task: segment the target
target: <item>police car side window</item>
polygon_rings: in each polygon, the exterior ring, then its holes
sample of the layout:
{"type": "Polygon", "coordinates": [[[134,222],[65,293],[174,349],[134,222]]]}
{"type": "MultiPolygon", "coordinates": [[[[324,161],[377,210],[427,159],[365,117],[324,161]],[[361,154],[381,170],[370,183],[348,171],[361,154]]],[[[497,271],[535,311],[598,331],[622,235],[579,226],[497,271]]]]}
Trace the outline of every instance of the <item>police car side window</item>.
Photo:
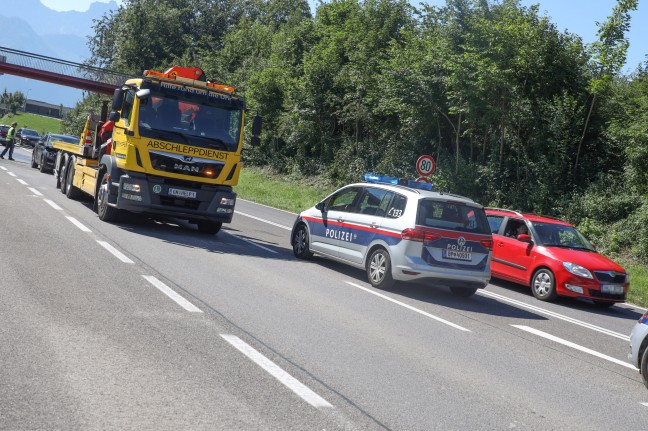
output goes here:
{"type": "Polygon", "coordinates": [[[355,200],[358,195],[362,190],[358,188],[350,188],[339,191],[340,192],[330,198],[327,205],[327,210],[334,211],[339,211],[348,212],[353,210],[355,200]]]}
{"type": "Polygon", "coordinates": [[[363,214],[379,216],[383,217],[386,213],[384,208],[381,208],[381,204],[384,200],[384,197],[389,193],[385,190],[368,187],[363,194],[358,207],[358,212],[363,214]]]}
{"type": "Polygon", "coordinates": [[[387,211],[387,215],[385,215],[389,218],[398,218],[402,216],[404,212],[407,202],[407,198],[403,196],[398,194],[394,194],[387,211]]]}

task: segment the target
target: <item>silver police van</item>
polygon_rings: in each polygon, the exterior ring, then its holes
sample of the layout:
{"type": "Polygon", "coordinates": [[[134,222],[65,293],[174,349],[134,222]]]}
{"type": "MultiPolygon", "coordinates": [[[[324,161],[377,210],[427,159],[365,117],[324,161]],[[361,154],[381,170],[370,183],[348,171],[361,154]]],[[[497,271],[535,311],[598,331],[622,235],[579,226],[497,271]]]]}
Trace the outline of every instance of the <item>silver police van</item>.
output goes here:
{"type": "Polygon", "coordinates": [[[369,282],[376,288],[389,289],[396,280],[427,282],[431,284],[447,286],[457,296],[468,297],[487,285],[490,279],[490,262],[493,242],[489,225],[482,206],[467,198],[456,195],[433,191],[430,184],[366,173],[364,183],[350,184],[338,190],[313,207],[299,214],[292,229],[291,243],[295,257],[309,260],[313,253],[366,270],[369,282]]]}

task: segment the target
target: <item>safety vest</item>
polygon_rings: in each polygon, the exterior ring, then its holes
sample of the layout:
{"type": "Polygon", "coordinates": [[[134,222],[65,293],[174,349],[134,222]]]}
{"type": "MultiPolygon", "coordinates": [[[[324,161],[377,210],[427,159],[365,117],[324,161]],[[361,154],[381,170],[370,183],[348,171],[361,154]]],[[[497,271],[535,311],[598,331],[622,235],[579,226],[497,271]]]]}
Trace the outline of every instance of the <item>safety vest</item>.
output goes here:
{"type": "Polygon", "coordinates": [[[7,133],[7,139],[8,143],[9,141],[13,142],[14,141],[16,130],[15,132],[15,127],[10,127],[7,133]]]}

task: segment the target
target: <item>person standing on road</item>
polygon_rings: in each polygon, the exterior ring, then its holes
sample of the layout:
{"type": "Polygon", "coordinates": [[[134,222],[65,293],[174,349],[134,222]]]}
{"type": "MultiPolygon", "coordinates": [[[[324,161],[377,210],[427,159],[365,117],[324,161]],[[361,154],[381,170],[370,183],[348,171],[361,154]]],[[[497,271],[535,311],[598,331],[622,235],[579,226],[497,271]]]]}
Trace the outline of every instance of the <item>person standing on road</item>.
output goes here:
{"type": "Polygon", "coordinates": [[[15,143],[15,138],[17,122],[14,121],[11,126],[7,132],[6,142],[6,146],[2,153],[0,154],[0,158],[4,159],[4,155],[9,151],[9,160],[14,160],[12,156],[13,156],[14,147],[15,143]]]}

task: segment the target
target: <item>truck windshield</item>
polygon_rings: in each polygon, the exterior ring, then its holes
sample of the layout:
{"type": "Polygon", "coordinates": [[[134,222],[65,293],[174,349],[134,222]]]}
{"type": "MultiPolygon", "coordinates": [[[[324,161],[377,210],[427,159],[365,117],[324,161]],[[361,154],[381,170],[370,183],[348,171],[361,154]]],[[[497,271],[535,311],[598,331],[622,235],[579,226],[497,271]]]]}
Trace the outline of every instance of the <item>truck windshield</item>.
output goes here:
{"type": "Polygon", "coordinates": [[[242,120],[242,112],[241,108],[222,106],[207,99],[174,97],[161,93],[151,93],[151,97],[140,104],[139,117],[139,131],[141,136],[181,142],[188,145],[231,151],[237,150],[242,120]]]}

